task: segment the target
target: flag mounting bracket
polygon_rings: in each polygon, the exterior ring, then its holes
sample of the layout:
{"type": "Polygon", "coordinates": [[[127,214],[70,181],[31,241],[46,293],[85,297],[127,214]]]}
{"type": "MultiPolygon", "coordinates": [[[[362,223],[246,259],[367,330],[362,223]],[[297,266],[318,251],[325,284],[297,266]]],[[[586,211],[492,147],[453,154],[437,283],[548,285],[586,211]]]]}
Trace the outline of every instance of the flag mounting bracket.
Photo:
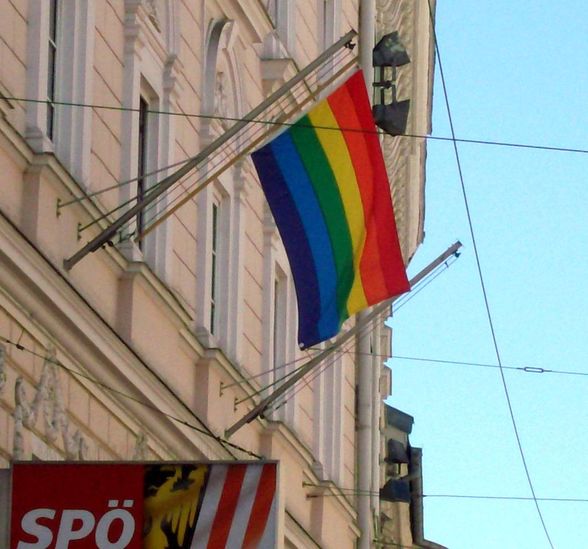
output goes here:
{"type": "Polygon", "coordinates": [[[64,260],[63,265],[67,271],[71,270],[80,260],[90,253],[99,249],[112,238],[120,228],[132,219],[142,210],[195,168],[217,149],[255,119],[277,100],[284,95],[295,85],[303,80],[342,47],[346,47],[357,34],[356,30],[351,30],[328,48],[318,57],[231,127],[175,172],[164,178],[149,195],[129,209],[72,256],[64,260]]]}
{"type": "MultiPolygon", "coordinates": [[[[244,425],[263,415],[268,406],[309,372],[335,351],[343,344],[358,333],[361,329],[385,311],[390,308],[396,298],[392,298],[374,306],[361,323],[357,323],[338,338],[333,345],[322,351],[299,368],[297,373],[292,376],[245,415],[233,425],[225,431],[225,437],[229,438],[244,425]]],[[[452,256],[458,256],[457,252],[462,246],[461,241],[457,241],[418,273],[409,281],[411,287],[415,285],[428,275],[436,268],[441,265],[452,256]]]]}

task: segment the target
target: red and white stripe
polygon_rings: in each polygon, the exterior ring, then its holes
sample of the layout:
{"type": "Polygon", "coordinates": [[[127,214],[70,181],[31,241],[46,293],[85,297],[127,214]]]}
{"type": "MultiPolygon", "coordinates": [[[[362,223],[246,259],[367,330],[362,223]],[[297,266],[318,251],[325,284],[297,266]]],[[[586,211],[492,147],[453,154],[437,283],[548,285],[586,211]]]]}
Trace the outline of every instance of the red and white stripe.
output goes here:
{"type": "Polygon", "coordinates": [[[211,469],[191,546],[191,549],[220,549],[224,548],[265,549],[272,549],[276,543],[276,463],[263,464],[211,464],[211,469]]]}

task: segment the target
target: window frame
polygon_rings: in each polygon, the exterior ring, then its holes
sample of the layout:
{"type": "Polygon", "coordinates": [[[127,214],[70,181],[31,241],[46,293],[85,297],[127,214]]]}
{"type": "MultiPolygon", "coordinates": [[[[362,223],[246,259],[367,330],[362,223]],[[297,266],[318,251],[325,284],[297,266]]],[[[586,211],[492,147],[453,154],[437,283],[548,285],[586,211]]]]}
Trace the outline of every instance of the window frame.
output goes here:
{"type": "Polygon", "coordinates": [[[68,107],[65,103],[92,104],[92,88],[95,28],[95,3],[72,0],[51,0],[47,1],[29,0],[28,9],[26,88],[27,97],[37,100],[26,104],[26,125],[24,136],[34,153],[54,153],[73,178],[86,188],[90,189],[90,170],[92,109],[68,107]]]}

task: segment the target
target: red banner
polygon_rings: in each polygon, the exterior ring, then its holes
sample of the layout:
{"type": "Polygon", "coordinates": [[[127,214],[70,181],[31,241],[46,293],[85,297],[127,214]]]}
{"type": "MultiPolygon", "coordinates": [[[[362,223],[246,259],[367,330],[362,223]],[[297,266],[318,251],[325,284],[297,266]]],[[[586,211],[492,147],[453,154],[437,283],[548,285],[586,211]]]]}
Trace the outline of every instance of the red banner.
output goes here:
{"type": "Polygon", "coordinates": [[[111,549],[164,549],[172,547],[180,549],[262,548],[274,548],[276,541],[276,463],[248,462],[244,463],[168,464],[104,464],[26,463],[14,464],[12,482],[11,549],[84,549],[88,548],[111,549]]]}

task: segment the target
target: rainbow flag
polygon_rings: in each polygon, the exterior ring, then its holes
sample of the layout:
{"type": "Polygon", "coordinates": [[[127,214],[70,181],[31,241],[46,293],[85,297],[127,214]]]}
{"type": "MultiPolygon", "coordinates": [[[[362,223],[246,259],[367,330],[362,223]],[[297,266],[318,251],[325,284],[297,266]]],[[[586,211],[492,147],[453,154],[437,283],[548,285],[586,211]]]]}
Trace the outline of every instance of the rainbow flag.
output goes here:
{"type": "Polygon", "coordinates": [[[251,155],[285,247],[293,276],[297,295],[299,323],[298,339],[301,347],[308,347],[336,335],[347,318],[360,310],[410,290],[399,245],[388,179],[362,72],[358,71],[333,93],[285,131],[251,155]]]}

